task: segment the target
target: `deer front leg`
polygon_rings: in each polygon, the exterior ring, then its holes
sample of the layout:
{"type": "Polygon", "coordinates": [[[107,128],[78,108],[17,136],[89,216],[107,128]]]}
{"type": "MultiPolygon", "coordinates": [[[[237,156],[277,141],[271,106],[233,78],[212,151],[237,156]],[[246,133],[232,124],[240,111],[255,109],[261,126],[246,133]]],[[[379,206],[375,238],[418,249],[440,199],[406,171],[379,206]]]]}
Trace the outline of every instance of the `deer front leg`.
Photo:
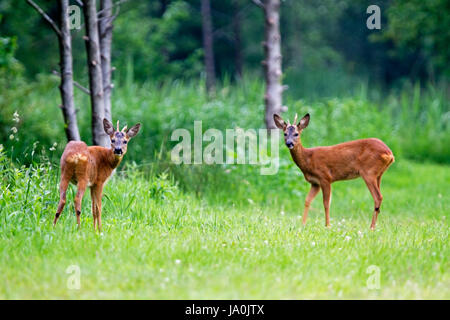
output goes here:
{"type": "Polygon", "coordinates": [[[98,231],[101,232],[102,224],[101,219],[102,203],[102,199],[103,185],[97,185],[93,187],[94,193],[95,205],[96,209],[97,227],[98,231]]]}
{"type": "Polygon", "coordinates": [[[326,224],[325,222],[326,227],[329,227],[330,226],[329,215],[329,211],[331,196],[331,184],[327,182],[324,182],[320,185],[322,190],[323,196],[323,203],[325,211],[325,212],[326,224]]]}
{"type": "Polygon", "coordinates": [[[302,221],[303,225],[306,225],[307,218],[308,214],[309,208],[313,200],[316,196],[320,189],[320,186],[318,185],[313,184],[312,183],[311,188],[306,198],[302,221]]]}
{"type": "Polygon", "coordinates": [[[77,220],[78,229],[79,228],[81,227],[80,217],[81,213],[81,209],[82,199],[84,195],[87,185],[87,181],[83,180],[82,180],[78,182],[77,187],[77,192],[75,198],[75,208],[77,220]]]}

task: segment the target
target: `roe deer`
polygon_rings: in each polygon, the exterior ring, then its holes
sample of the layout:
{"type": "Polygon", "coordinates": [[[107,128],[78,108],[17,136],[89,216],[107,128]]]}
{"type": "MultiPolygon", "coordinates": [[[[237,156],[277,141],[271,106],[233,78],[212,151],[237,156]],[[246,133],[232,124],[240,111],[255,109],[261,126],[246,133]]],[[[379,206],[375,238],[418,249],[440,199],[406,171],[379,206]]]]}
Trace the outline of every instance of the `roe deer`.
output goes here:
{"type": "Polygon", "coordinates": [[[66,191],[70,182],[77,185],[77,191],[74,202],[78,227],[80,227],[80,219],[82,199],[87,186],[91,188],[92,209],[94,229],[97,227],[100,232],[102,226],[101,219],[102,199],[103,187],[107,180],[120,163],[124,155],[127,151],[127,142],[138,133],[141,125],[139,123],[127,130],[127,125],[119,132],[119,121],[117,121],[117,129],[114,130],[112,123],[104,118],[103,123],[105,132],[110,136],[111,142],[111,147],[109,148],[98,146],[87,146],[83,141],[70,141],[66,146],[60,161],[61,172],[60,191],[60,199],[54,221],[55,226],[65,205],[66,201],[66,191]]]}
{"type": "Polygon", "coordinates": [[[274,113],[274,119],[276,126],[284,131],[285,142],[294,161],[303,173],[306,180],[311,184],[311,188],[306,198],[303,216],[303,224],[305,226],[310,204],[321,188],[323,195],[323,203],[325,210],[326,226],[330,226],[329,217],[329,210],[331,195],[331,183],[336,181],[353,179],[361,176],[365,182],[374,200],[375,206],[371,226],[371,230],[375,228],[377,218],[379,213],[382,200],[380,189],[381,178],[383,174],[394,161],[394,155],[387,145],[380,140],[375,138],[356,140],[329,146],[310,148],[304,148],[301,143],[300,134],[309,125],[310,115],[306,114],[297,125],[297,114],[293,124],[287,123],[278,115],[274,113]]]}

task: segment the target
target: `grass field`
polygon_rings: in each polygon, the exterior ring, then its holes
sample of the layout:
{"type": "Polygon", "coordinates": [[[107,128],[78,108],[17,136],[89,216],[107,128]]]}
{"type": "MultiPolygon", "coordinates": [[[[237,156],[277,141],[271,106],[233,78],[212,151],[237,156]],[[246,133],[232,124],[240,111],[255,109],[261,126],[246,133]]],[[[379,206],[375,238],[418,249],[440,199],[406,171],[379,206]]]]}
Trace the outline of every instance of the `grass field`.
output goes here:
{"type": "MultiPolygon", "coordinates": [[[[240,179],[239,186],[222,185],[216,192],[199,194],[183,191],[169,176],[153,174],[151,170],[128,167],[109,181],[103,199],[103,234],[93,232],[89,195],[84,198],[81,230],[77,230],[73,206],[68,204],[55,229],[51,225],[57,203],[58,169],[48,164],[39,164],[29,167],[12,167],[4,154],[1,160],[0,221],[0,299],[146,298],[153,299],[292,299],[328,298],[347,299],[385,298],[389,299],[410,298],[423,299],[450,298],[449,229],[450,196],[448,190],[450,179],[450,168],[444,165],[420,164],[400,159],[385,173],[382,184],[384,199],[376,231],[369,231],[373,203],[369,193],[361,179],[333,184],[333,201],[331,207],[331,228],[325,228],[321,194],[313,203],[307,226],[303,229],[300,217],[308,186],[295,167],[287,170],[296,180],[287,187],[278,176],[258,176],[251,180],[240,179]],[[78,266],[80,273],[80,290],[68,289],[70,265],[78,266]],[[379,289],[368,288],[367,283],[374,270],[379,270],[379,289]]],[[[70,202],[75,194],[72,190],[67,196],[70,202]]]]}

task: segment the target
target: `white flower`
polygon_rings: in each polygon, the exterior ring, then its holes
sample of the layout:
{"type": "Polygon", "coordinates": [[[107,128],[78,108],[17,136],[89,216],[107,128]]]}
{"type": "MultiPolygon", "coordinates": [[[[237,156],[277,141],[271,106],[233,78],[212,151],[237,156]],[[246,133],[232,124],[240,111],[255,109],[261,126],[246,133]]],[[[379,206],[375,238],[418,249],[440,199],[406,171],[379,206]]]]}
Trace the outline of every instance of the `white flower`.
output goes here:
{"type": "Polygon", "coordinates": [[[17,128],[16,127],[12,127],[11,130],[14,134],[18,132],[17,128]]]}
{"type": "Polygon", "coordinates": [[[179,265],[181,262],[181,260],[177,259],[175,260],[175,264],[179,265]]]}
{"type": "Polygon", "coordinates": [[[350,236],[346,236],[345,239],[345,241],[347,241],[351,240],[351,237],[350,236]]]}
{"type": "Polygon", "coordinates": [[[13,140],[14,139],[14,135],[12,133],[9,137],[10,140],[13,140]]]}
{"type": "Polygon", "coordinates": [[[17,123],[20,121],[19,115],[17,111],[15,111],[13,115],[13,121],[17,123]]]}
{"type": "Polygon", "coordinates": [[[313,240],[311,243],[312,246],[315,246],[316,244],[313,240]]]}

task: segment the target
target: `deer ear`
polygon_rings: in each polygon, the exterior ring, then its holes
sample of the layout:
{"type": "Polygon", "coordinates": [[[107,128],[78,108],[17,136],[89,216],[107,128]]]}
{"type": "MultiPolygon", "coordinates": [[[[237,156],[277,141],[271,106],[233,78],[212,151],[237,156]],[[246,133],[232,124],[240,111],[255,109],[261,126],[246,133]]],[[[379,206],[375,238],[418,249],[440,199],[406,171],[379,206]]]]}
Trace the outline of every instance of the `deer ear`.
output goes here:
{"type": "Polygon", "coordinates": [[[285,121],[277,114],[275,114],[273,115],[275,124],[277,128],[282,129],[284,131],[286,129],[287,125],[285,121]]]}
{"type": "Polygon", "coordinates": [[[103,124],[105,132],[110,136],[112,136],[114,134],[114,130],[113,126],[111,122],[105,118],[104,120],[103,118],[103,124]]]}
{"type": "Polygon", "coordinates": [[[128,129],[126,133],[129,138],[131,138],[135,136],[136,136],[140,129],[141,125],[140,123],[139,123],[135,125],[129,129],[128,129]]]}
{"type": "Polygon", "coordinates": [[[299,130],[301,130],[307,127],[309,123],[310,119],[310,116],[308,112],[300,121],[298,125],[297,126],[299,130]]]}

